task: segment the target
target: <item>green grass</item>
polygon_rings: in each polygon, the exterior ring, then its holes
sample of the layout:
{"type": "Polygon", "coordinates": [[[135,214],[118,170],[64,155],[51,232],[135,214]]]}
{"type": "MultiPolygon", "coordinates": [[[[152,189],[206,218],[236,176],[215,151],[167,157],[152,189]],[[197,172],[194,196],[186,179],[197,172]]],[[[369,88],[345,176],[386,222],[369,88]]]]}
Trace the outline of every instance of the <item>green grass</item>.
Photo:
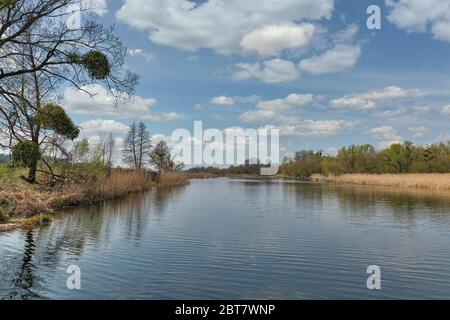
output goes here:
{"type": "Polygon", "coordinates": [[[0,189],[8,188],[21,185],[23,182],[21,178],[20,179],[21,175],[26,175],[26,170],[24,169],[10,167],[9,165],[5,164],[0,164],[0,189]]]}

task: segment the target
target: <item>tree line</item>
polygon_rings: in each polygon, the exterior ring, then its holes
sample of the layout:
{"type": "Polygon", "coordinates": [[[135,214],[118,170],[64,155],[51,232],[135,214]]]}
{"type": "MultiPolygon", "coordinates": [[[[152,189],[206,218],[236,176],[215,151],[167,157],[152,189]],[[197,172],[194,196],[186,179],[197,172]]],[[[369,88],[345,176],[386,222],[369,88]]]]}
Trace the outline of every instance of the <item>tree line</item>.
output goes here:
{"type": "Polygon", "coordinates": [[[54,168],[64,159],[66,163],[72,163],[77,150],[74,144],[80,133],[80,129],[65,112],[64,106],[59,104],[58,97],[61,86],[71,86],[93,97],[92,84],[99,84],[107,89],[117,105],[130,98],[138,81],[138,77],[124,68],[125,60],[128,51],[116,35],[113,27],[106,27],[96,22],[96,17],[88,7],[82,7],[87,2],[76,0],[0,0],[0,149],[7,150],[12,155],[14,164],[28,168],[27,181],[34,184],[38,172],[49,175],[54,179],[58,177],[54,168]],[[83,18],[79,26],[69,28],[66,22],[72,13],[74,6],[80,7],[83,18]]]}
{"type": "Polygon", "coordinates": [[[292,177],[307,178],[314,174],[333,175],[362,173],[365,174],[377,174],[390,173],[394,174],[417,173],[450,173],[450,141],[447,143],[439,143],[423,146],[417,146],[408,141],[403,143],[394,144],[383,150],[376,150],[373,146],[368,144],[362,145],[353,145],[346,147],[340,149],[336,156],[324,155],[323,151],[304,150],[296,152],[294,158],[285,158],[281,167],[281,173],[292,177]]]}

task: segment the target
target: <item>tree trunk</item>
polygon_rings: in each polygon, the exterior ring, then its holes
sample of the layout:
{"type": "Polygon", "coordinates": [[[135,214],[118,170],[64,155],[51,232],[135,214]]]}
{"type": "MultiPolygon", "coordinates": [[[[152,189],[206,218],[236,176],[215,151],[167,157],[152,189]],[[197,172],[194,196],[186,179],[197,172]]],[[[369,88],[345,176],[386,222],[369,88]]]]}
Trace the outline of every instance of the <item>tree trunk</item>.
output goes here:
{"type": "Polygon", "coordinates": [[[37,163],[37,161],[30,166],[28,176],[27,178],[28,182],[34,184],[36,181],[37,163]]]}

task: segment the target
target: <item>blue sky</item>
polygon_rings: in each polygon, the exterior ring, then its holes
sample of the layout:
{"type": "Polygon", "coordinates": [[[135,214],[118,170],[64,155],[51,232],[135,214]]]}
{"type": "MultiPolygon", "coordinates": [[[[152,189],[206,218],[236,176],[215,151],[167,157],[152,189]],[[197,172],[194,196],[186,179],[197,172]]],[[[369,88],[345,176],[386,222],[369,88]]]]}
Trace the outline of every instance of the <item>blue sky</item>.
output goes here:
{"type": "Polygon", "coordinates": [[[99,19],[105,24],[115,24],[117,33],[130,50],[127,67],[140,76],[140,83],[136,90],[136,100],[117,110],[107,111],[111,103],[101,90],[94,101],[89,101],[78,92],[66,90],[64,101],[67,110],[84,129],[84,136],[102,135],[110,131],[120,137],[131,122],[144,120],[154,136],[169,136],[177,127],[192,130],[194,120],[202,120],[205,127],[223,129],[230,127],[257,128],[274,125],[281,129],[283,153],[290,154],[300,149],[320,149],[332,153],[339,147],[351,144],[370,143],[379,148],[397,141],[410,140],[420,145],[450,139],[449,121],[450,115],[450,0],[402,0],[398,1],[328,0],[321,1],[305,0],[256,1],[218,0],[202,1],[168,0],[95,0],[108,11],[99,19]],[[366,8],[374,3],[381,8],[382,21],[381,30],[368,30],[366,8]]]}

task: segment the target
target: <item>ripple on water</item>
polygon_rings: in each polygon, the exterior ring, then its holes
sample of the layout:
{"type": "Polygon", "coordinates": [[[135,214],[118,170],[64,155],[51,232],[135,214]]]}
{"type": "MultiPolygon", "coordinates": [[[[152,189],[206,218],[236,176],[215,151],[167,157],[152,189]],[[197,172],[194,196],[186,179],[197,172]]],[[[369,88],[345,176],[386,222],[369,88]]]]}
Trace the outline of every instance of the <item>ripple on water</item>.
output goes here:
{"type": "Polygon", "coordinates": [[[188,188],[152,192],[92,207],[75,209],[58,216],[50,227],[29,232],[18,230],[0,235],[0,298],[118,298],[193,299],[282,298],[295,299],[330,298],[448,298],[450,294],[450,236],[450,204],[440,198],[435,200],[414,195],[394,195],[365,188],[336,187],[315,184],[248,181],[219,179],[215,180],[194,181],[188,188]],[[370,293],[366,287],[366,268],[374,263],[382,268],[382,291],[370,293]],[[82,272],[82,290],[75,292],[65,289],[66,269],[71,264],[80,265],[82,272]]]}

